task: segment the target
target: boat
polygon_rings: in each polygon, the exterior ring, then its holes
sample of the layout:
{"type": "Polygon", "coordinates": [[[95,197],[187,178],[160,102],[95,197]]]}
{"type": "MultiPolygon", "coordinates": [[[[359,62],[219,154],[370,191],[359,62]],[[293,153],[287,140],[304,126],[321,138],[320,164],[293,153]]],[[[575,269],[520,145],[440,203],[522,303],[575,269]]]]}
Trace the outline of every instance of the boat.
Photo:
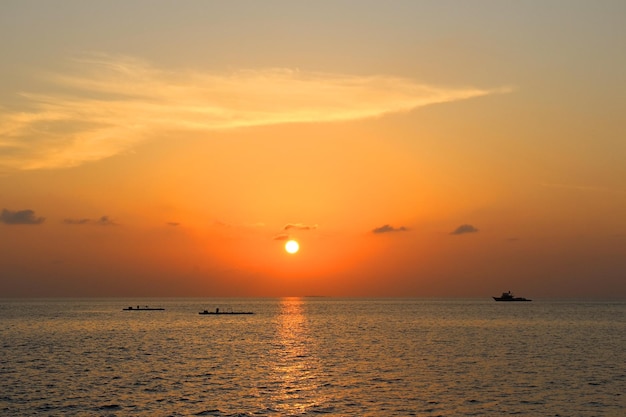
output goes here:
{"type": "Polygon", "coordinates": [[[501,296],[499,297],[495,297],[494,295],[493,299],[496,301],[512,301],[510,302],[517,301],[523,301],[528,302],[533,300],[522,297],[515,297],[511,291],[507,291],[509,292],[503,292],[501,296]]]}
{"type": "Polygon", "coordinates": [[[138,306],[134,307],[130,306],[122,309],[124,311],[160,311],[165,310],[165,308],[157,307],[142,306],[138,306]]]}
{"type": "Polygon", "coordinates": [[[253,312],[239,311],[219,311],[221,310],[217,307],[215,311],[202,310],[204,311],[199,312],[200,315],[247,315],[254,314],[253,312]]]}

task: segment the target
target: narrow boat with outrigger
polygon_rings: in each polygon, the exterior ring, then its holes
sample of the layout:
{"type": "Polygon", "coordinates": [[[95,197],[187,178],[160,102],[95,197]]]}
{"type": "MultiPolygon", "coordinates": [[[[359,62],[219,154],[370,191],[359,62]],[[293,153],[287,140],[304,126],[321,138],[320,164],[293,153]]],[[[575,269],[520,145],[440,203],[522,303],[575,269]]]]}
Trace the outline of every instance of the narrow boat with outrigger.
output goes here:
{"type": "Polygon", "coordinates": [[[159,307],[139,306],[133,307],[134,306],[130,306],[122,309],[124,311],[161,311],[165,310],[165,308],[159,307]]]}
{"type": "Polygon", "coordinates": [[[254,314],[254,312],[244,311],[234,311],[230,310],[226,311],[222,311],[218,308],[217,308],[213,311],[204,310],[198,313],[201,315],[249,315],[254,314]]]}
{"type": "Polygon", "coordinates": [[[501,296],[499,297],[494,297],[492,298],[496,301],[511,302],[529,302],[533,300],[522,297],[517,297],[510,291],[506,292],[503,292],[501,296]]]}

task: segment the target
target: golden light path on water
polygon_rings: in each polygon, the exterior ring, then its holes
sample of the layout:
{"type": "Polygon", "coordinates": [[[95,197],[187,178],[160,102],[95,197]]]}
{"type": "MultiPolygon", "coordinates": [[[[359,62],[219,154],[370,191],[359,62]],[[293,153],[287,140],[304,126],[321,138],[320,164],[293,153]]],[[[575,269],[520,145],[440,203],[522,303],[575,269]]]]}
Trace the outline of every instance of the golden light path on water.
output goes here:
{"type": "Polygon", "coordinates": [[[329,400],[321,394],[320,385],[322,379],[320,373],[322,367],[312,348],[316,341],[310,331],[307,318],[304,311],[304,301],[300,298],[285,298],[280,301],[280,312],[277,316],[277,339],[272,353],[276,358],[272,372],[272,379],[279,381],[279,388],[274,394],[271,401],[278,410],[285,415],[297,415],[313,409],[320,411],[321,404],[327,404],[329,400]]]}

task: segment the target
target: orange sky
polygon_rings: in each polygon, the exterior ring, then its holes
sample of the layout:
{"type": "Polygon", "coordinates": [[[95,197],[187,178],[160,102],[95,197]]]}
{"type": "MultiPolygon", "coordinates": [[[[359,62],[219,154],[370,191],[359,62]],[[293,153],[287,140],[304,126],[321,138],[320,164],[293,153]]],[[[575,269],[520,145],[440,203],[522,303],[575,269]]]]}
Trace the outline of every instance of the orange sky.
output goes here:
{"type": "Polygon", "coordinates": [[[532,297],[626,298],[626,130],[624,126],[626,55],[626,6],[621,2],[565,2],[510,4],[452,2],[449,8],[437,2],[344,2],[322,4],[269,1],[262,7],[246,2],[210,3],[189,1],[180,7],[166,2],[44,3],[35,8],[23,2],[10,1],[0,4],[0,48],[6,52],[0,94],[0,297],[59,296],[385,296],[490,297],[508,289],[532,297]],[[286,236],[299,240],[301,250],[292,256],[283,250],[286,236]]]}

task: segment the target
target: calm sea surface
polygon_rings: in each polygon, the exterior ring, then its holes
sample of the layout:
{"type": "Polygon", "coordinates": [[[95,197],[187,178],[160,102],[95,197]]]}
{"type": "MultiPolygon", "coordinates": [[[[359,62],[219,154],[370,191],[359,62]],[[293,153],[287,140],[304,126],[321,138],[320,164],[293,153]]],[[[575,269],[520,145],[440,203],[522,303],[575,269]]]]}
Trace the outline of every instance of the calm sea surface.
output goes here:
{"type": "Polygon", "coordinates": [[[491,300],[369,299],[304,298],[300,299],[200,299],[0,300],[0,416],[305,416],[321,414],[367,416],[491,416],[516,414],[526,416],[626,416],[626,302],[535,301],[530,303],[497,303],[491,300]],[[254,310],[254,315],[198,315],[199,310],[254,310]],[[164,307],[165,311],[121,311],[129,305],[164,307]]]}

